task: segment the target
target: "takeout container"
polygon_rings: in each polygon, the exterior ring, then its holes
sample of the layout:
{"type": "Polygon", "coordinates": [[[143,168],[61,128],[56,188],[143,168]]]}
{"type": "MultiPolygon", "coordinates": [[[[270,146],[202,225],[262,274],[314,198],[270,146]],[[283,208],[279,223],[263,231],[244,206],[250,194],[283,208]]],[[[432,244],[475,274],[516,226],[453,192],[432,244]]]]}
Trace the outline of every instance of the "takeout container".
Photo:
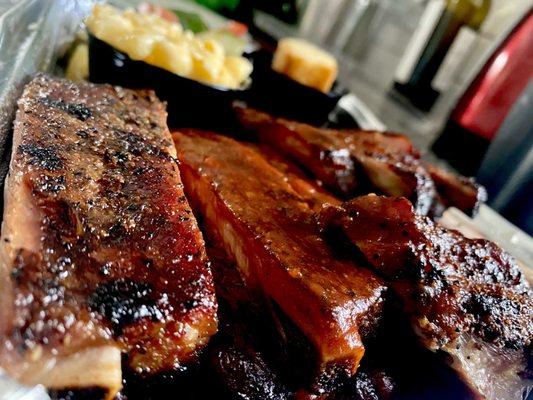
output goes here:
{"type": "Polygon", "coordinates": [[[271,69],[272,54],[262,50],[245,55],[254,65],[251,82],[240,89],[233,89],[201,82],[178,75],[145,62],[133,60],[126,54],[94,36],[89,31],[89,78],[91,82],[106,83],[132,88],[153,88],[158,96],[167,103],[169,125],[173,127],[194,127],[229,131],[239,129],[232,107],[233,101],[241,101],[253,107],[269,112],[274,115],[309,123],[315,125],[323,125],[329,122],[328,117],[346,91],[336,86],[328,94],[301,84],[271,69]]]}
{"type": "Polygon", "coordinates": [[[149,64],[143,61],[132,60],[129,56],[96,37],[89,32],[89,78],[92,82],[113,84],[131,88],[149,88],[154,90],[159,98],[167,102],[168,124],[172,127],[193,127],[209,129],[226,130],[236,125],[232,104],[236,100],[246,100],[249,89],[249,84],[238,90],[204,83],[178,75],[161,68],[149,64]]]}

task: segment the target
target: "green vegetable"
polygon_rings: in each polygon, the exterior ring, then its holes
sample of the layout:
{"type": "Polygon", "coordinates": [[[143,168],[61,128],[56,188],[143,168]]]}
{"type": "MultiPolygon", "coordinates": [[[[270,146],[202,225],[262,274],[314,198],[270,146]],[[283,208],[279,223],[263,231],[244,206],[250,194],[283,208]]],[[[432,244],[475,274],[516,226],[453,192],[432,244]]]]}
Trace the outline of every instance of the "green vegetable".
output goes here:
{"type": "Polygon", "coordinates": [[[195,33],[203,32],[208,30],[208,27],[199,15],[179,10],[173,10],[179,19],[180,23],[184,29],[189,30],[195,33]]]}
{"type": "Polygon", "coordinates": [[[240,0],[196,0],[196,2],[204,6],[213,10],[218,11],[225,8],[231,10],[231,11],[235,10],[235,9],[239,3],[240,0]]]}

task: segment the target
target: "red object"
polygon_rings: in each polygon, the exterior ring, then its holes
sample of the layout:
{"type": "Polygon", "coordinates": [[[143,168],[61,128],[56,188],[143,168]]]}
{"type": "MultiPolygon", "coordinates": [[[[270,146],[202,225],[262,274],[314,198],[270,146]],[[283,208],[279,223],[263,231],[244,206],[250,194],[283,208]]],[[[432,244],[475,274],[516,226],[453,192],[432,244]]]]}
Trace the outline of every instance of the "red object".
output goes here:
{"type": "Polygon", "coordinates": [[[460,100],[452,115],[451,119],[460,126],[477,135],[491,140],[494,136],[518,97],[525,88],[533,76],[533,13],[529,12],[492,56],[460,100]]]}
{"type": "Polygon", "coordinates": [[[138,7],[139,12],[147,14],[155,14],[171,22],[179,22],[179,19],[175,13],[168,9],[161,6],[156,5],[149,3],[141,3],[138,7]]]}
{"type": "Polygon", "coordinates": [[[244,24],[237,21],[232,20],[228,22],[224,28],[226,30],[235,35],[239,37],[244,36],[248,31],[248,27],[244,24]]]}

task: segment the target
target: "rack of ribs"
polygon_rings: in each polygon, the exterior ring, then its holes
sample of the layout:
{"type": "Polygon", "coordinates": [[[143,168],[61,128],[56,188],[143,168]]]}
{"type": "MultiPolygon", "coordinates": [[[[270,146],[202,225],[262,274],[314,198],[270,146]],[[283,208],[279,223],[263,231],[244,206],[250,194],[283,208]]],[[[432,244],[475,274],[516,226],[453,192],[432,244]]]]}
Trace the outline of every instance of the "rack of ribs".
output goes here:
{"type": "Polygon", "coordinates": [[[324,231],[350,243],[372,268],[388,280],[393,290],[402,300],[405,311],[410,317],[412,326],[424,345],[431,350],[447,353],[453,361],[452,366],[470,387],[476,399],[522,399],[522,395],[533,385],[531,366],[531,344],[533,337],[533,292],[513,258],[493,243],[482,239],[468,239],[456,231],[444,229],[426,217],[417,215],[407,199],[367,195],[348,201],[340,207],[331,207],[322,211],[319,218],[324,231]]]}
{"type": "Polygon", "coordinates": [[[52,390],[102,388],[107,399],[112,399],[122,386],[122,357],[126,369],[143,376],[184,369],[217,329],[216,302],[212,278],[201,233],[184,194],[171,137],[167,127],[165,107],[151,91],[132,91],[106,85],[76,84],[38,74],[26,87],[21,99],[14,127],[13,149],[5,195],[6,199],[0,251],[0,367],[26,385],[41,383],[52,390]]]}
{"type": "Polygon", "coordinates": [[[318,234],[312,208],[290,185],[283,174],[252,148],[228,138],[211,133],[193,130],[184,130],[173,133],[186,193],[194,209],[201,215],[204,228],[210,237],[217,237],[224,249],[235,262],[248,287],[274,303],[307,338],[314,351],[316,363],[309,385],[319,393],[338,379],[355,374],[364,351],[362,340],[378,323],[385,287],[379,278],[355,262],[339,259],[318,234]]]}
{"type": "Polygon", "coordinates": [[[418,213],[425,215],[437,209],[436,205],[455,206],[470,214],[475,213],[479,204],[487,198],[484,189],[470,179],[456,176],[421,160],[420,155],[406,136],[394,133],[358,130],[338,130],[318,128],[306,124],[275,117],[250,108],[234,107],[238,117],[245,129],[256,131],[260,142],[267,143],[293,159],[304,167],[333,191],[345,198],[349,198],[374,191],[385,195],[406,197],[412,201],[418,213]]]}

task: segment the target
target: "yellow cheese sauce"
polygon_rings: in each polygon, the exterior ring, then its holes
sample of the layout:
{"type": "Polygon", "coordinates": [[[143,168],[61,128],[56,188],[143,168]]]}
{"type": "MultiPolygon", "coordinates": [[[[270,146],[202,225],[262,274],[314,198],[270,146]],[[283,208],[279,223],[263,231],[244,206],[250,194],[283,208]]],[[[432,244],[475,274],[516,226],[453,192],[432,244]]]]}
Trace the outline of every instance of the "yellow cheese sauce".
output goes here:
{"type": "Polygon", "coordinates": [[[184,77],[207,83],[235,89],[243,85],[249,78],[252,71],[252,64],[243,57],[226,54],[222,45],[212,38],[195,35],[191,32],[183,29],[179,23],[171,22],[164,19],[157,15],[140,13],[130,9],[122,11],[107,4],[96,4],[86,22],[87,27],[93,35],[109,44],[118,50],[125,53],[132,59],[146,62],[184,77]]]}

